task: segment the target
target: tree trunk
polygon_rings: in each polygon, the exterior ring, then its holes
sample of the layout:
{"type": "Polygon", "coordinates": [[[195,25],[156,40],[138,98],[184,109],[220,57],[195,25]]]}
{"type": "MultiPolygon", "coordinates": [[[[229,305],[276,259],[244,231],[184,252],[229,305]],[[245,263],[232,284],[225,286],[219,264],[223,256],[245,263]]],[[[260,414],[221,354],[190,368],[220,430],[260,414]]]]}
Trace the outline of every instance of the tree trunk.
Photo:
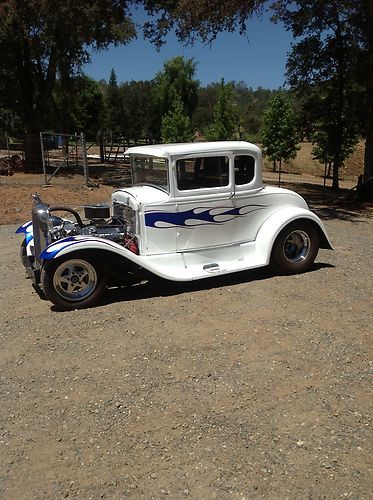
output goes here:
{"type": "Polygon", "coordinates": [[[370,202],[371,204],[373,201],[373,177],[368,180],[363,182],[357,187],[355,199],[358,203],[370,202]]]}
{"type": "Polygon", "coordinates": [[[373,0],[366,1],[367,9],[367,40],[368,52],[366,61],[367,83],[367,107],[366,111],[367,121],[367,132],[365,146],[364,169],[364,179],[365,181],[373,177],[373,0]]]}
{"type": "Polygon", "coordinates": [[[338,190],[339,188],[339,171],[341,164],[340,158],[339,158],[338,151],[335,156],[335,158],[333,162],[333,175],[332,188],[338,190]]]}
{"type": "Polygon", "coordinates": [[[16,53],[17,69],[17,77],[19,81],[23,98],[22,103],[23,108],[22,112],[25,129],[24,145],[25,165],[25,172],[29,172],[42,171],[42,156],[39,131],[39,119],[40,115],[35,97],[35,80],[33,74],[33,66],[31,60],[29,41],[25,37],[18,46],[19,53],[16,53]]]}
{"type": "Polygon", "coordinates": [[[328,166],[327,177],[330,178],[331,172],[332,162],[328,162],[328,166]]]}
{"type": "Polygon", "coordinates": [[[25,172],[41,172],[43,168],[42,153],[41,151],[40,136],[39,134],[31,133],[26,133],[24,141],[25,165],[25,172]]]}
{"type": "Polygon", "coordinates": [[[99,133],[98,137],[99,139],[100,157],[100,162],[103,163],[105,162],[105,154],[104,143],[104,139],[102,133],[99,133]]]}

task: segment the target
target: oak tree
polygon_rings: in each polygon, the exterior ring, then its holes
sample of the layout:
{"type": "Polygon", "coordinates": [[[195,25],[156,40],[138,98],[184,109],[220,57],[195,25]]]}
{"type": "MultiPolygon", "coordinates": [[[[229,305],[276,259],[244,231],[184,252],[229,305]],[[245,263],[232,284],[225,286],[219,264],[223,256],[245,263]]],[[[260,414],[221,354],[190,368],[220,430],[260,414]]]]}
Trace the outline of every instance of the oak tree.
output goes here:
{"type": "MultiPolygon", "coordinates": [[[[339,171],[350,148],[351,138],[357,139],[353,132],[357,127],[357,110],[353,108],[358,81],[362,79],[362,56],[366,49],[366,41],[362,21],[364,17],[363,1],[357,0],[333,0],[326,2],[319,0],[295,1],[279,0],[273,4],[276,12],[275,20],[282,20],[298,41],[294,44],[287,63],[287,78],[292,88],[300,94],[307,92],[320,101],[323,119],[318,122],[319,126],[323,126],[322,135],[327,134],[333,153],[332,165],[333,169],[333,188],[339,188],[339,171]]],[[[367,116],[367,122],[373,119],[367,116]]],[[[314,109],[316,115],[317,105],[314,109]]]]}
{"type": "MultiPolygon", "coordinates": [[[[36,134],[50,123],[50,115],[54,114],[56,107],[53,94],[58,79],[60,83],[62,109],[60,115],[60,129],[65,129],[70,110],[70,97],[72,89],[72,79],[83,65],[90,60],[90,50],[99,50],[107,48],[111,44],[127,43],[135,36],[135,27],[128,16],[128,3],[124,0],[113,0],[105,2],[98,0],[65,0],[61,2],[50,0],[2,0],[0,4],[0,49],[2,70],[1,74],[2,84],[13,97],[17,114],[23,122],[25,130],[28,134],[36,134]]],[[[29,165],[36,164],[40,167],[40,150],[36,148],[38,140],[25,141],[26,160],[29,165]]]]}

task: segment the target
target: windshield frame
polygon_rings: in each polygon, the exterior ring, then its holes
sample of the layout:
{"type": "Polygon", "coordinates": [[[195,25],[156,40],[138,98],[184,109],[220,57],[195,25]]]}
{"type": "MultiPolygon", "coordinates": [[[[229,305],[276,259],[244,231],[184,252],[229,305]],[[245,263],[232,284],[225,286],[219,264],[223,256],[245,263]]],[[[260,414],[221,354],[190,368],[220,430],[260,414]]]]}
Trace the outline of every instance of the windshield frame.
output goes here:
{"type": "MultiPolygon", "coordinates": [[[[132,180],[132,186],[145,186],[143,185],[154,187],[168,193],[170,192],[169,164],[169,160],[167,157],[150,155],[140,154],[130,155],[131,174],[132,180]],[[149,173],[149,169],[147,169],[146,160],[165,164],[164,165],[166,174],[165,178],[166,184],[163,182],[158,183],[154,182],[154,175],[150,176],[149,173]],[[140,169],[145,169],[141,172],[143,179],[139,181],[137,178],[140,173],[140,169]],[[143,162],[144,166],[139,165],[139,161],[143,162]]],[[[163,169],[159,171],[163,172],[163,169]]]]}

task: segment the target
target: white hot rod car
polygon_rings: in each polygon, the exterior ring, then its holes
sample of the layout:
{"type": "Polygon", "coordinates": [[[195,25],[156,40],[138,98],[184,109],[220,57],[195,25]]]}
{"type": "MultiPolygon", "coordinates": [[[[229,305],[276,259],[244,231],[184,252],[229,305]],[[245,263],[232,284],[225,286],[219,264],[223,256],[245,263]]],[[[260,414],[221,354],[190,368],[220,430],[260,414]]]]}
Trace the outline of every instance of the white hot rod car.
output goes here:
{"type": "Polygon", "coordinates": [[[310,211],[304,199],[293,191],[262,185],[262,158],[260,149],[252,143],[238,142],[220,142],[138,146],[127,150],[131,165],[133,187],[116,189],[112,195],[112,204],[86,206],[83,220],[77,211],[65,206],[48,206],[36,195],[31,219],[16,231],[25,235],[21,248],[21,258],[28,274],[51,302],[65,309],[88,307],[98,303],[106,287],[112,284],[132,284],[152,275],[175,281],[189,281],[270,265],[277,272],[283,274],[301,273],[311,268],[320,247],[331,249],[331,244],[322,223],[316,215],[310,211]],[[62,211],[71,215],[68,220],[55,214],[62,211]]]}

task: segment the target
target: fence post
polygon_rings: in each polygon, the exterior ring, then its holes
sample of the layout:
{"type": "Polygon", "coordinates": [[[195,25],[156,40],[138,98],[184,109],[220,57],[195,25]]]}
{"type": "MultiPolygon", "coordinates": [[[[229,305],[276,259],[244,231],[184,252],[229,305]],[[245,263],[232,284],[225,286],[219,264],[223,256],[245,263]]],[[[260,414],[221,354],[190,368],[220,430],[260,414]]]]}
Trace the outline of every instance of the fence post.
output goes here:
{"type": "Polygon", "coordinates": [[[40,142],[42,161],[44,175],[45,181],[46,186],[48,183],[47,175],[46,171],[45,158],[44,147],[43,138],[43,134],[44,133],[40,132],[40,142]]]}
{"type": "Polygon", "coordinates": [[[100,162],[103,163],[105,162],[104,142],[104,139],[102,133],[99,133],[99,139],[100,157],[100,162]]]}
{"type": "Polygon", "coordinates": [[[89,177],[88,166],[87,153],[85,136],[83,132],[82,131],[81,136],[82,148],[83,158],[84,176],[85,180],[85,184],[88,188],[89,186],[89,177]]]}
{"type": "Polygon", "coordinates": [[[9,143],[9,139],[8,134],[9,133],[5,132],[5,136],[6,144],[7,152],[8,156],[10,156],[9,143]]]}

